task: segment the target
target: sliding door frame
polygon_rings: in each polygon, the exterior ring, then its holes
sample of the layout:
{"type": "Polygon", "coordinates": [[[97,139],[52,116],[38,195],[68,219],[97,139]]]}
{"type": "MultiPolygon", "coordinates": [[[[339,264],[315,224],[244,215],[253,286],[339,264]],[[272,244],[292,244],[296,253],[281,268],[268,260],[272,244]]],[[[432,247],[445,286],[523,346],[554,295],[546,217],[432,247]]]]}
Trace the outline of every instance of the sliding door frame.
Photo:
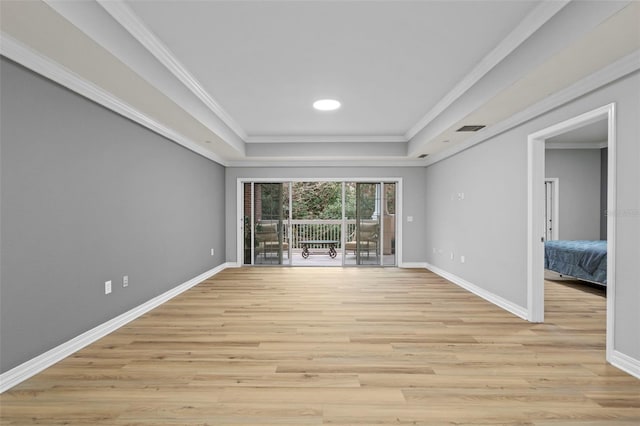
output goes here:
{"type": "MultiPolygon", "coordinates": [[[[342,183],[343,205],[343,224],[345,219],[345,208],[344,199],[346,182],[367,183],[393,183],[396,185],[395,242],[395,252],[396,258],[395,267],[401,267],[402,263],[402,255],[403,193],[403,178],[399,177],[377,177],[363,178],[359,177],[321,178],[261,178],[241,177],[237,179],[236,202],[236,267],[249,266],[244,264],[244,183],[251,183],[252,189],[252,218],[253,216],[253,192],[254,183],[290,183],[290,185],[295,182],[338,182],[342,183]]],[[[345,242],[344,224],[341,237],[343,250],[345,242]]],[[[289,264],[284,266],[291,266],[291,245],[290,248],[290,259],[289,264]]],[[[291,215],[292,210],[290,205],[289,211],[291,215]]],[[[252,236],[254,231],[252,223],[252,236]]],[[[289,232],[291,232],[291,226],[289,226],[289,232]]],[[[252,260],[253,258],[253,248],[252,250],[252,260]]],[[[384,259],[381,255],[380,259],[384,259]]]]}

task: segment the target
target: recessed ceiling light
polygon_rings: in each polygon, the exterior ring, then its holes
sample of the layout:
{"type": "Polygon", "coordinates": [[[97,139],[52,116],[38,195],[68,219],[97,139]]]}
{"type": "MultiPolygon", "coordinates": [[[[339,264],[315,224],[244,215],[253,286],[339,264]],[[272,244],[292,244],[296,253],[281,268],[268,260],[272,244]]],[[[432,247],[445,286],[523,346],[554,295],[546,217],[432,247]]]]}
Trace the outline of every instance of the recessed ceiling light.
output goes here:
{"type": "Polygon", "coordinates": [[[331,111],[340,108],[341,104],[339,101],[332,99],[321,99],[323,100],[318,100],[313,103],[313,107],[317,110],[324,111],[331,111]]]}

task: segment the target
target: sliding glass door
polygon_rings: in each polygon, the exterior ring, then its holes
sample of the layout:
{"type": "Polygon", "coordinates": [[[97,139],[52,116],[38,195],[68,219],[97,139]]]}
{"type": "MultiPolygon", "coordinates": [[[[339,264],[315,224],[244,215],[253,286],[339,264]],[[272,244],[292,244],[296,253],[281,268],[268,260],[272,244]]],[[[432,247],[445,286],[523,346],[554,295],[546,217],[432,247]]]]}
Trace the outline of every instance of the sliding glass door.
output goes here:
{"type": "Polygon", "coordinates": [[[397,186],[395,182],[386,182],[381,185],[383,185],[381,205],[381,224],[382,266],[393,266],[397,264],[396,253],[396,206],[397,186]]]}
{"type": "Polygon", "coordinates": [[[346,215],[347,226],[350,230],[345,245],[345,265],[380,265],[380,214],[379,214],[381,187],[381,183],[372,183],[348,182],[346,186],[345,196],[349,208],[346,215]]]}
{"type": "Polygon", "coordinates": [[[342,266],[393,266],[397,265],[396,252],[396,210],[397,182],[296,181],[292,182],[244,182],[241,187],[244,200],[242,224],[244,265],[342,266]]]}
{"type": "Polygon", "coordinates": [[[259,265],[277,265],[288,264],[290,259],[290,248],[288,240],[289,218],[289,183],[255,183],[245,183],[244,242],[244,263],[259,265]]]}

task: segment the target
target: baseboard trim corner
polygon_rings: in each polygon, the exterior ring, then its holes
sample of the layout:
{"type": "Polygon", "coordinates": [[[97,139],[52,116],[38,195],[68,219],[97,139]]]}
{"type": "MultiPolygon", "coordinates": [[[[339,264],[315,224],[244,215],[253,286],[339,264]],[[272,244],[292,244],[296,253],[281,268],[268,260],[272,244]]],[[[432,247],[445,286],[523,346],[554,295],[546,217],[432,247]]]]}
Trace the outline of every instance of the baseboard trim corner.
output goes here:
{"type": "Polygon", "coordinates": [[[609,361],[612,365],[629,374],[639,379],[640,379],[640,360],[631,357],[625,354],[618,351],[614,350],[609,361]]]}
{"type": "Polygon", "coordinates": [[[468,291],[525,320],[528,318],[528,314],[527,309],[482,288],[458,276],[426,262],[426,268],[438,275],[468,291]]]}
{"type": "Polygon", "coordinates": [[[223,263],[185,282],[102,324],[91,329],[60,345],[5,372],[0,375],[0,393],[4,392],[87,346],[139,317],[229,267],[235,265],[231,263],[223,263]]]}

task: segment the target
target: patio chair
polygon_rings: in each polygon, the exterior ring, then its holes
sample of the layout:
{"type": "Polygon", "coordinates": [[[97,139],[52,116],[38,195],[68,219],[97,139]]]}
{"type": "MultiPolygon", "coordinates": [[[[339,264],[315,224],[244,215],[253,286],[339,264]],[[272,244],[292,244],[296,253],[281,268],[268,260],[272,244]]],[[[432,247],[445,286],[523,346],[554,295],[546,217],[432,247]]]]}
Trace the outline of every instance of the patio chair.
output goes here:
{"type": "Polygon", "coordinates": [[[356,230],[348,238],[348,240],[345,244],[345,252],[351,251],[355,254],[359,247],[361,253],[366,252],[368,258],[371,251],[378,255],[378,234],[379,226],[377,222],[362,222],[359,227],[359,233],[360,241],[358,246],[356,230]]]}
{"type": "Polygon", "coordinates": [[[281,246],[278,233],[278,222],[271,223],[259,222],[256,227],[255,234],[255,238],[257,243],[256,252],[257,255],[262,253],[264,258],[266,258],[268,252],[279,252],[280,248],[281,248],[283,252],[288,252],[289,246],[288,242],[283,239],[281,246]]]}

